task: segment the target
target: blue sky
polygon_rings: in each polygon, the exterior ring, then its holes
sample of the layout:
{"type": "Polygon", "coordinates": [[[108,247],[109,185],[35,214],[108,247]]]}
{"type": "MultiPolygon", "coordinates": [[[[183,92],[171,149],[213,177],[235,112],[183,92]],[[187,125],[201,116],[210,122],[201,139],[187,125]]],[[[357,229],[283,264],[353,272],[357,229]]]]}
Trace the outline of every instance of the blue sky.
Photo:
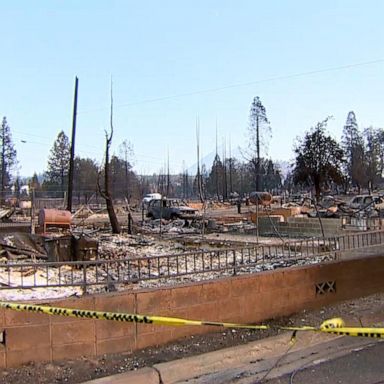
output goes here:
{"type": "Polygon", "coordinates": [[[230,142],[233,153],[239,147],[246,147],[249,107],[254,96],[259,96],[266,108],[272,130],[268,153],[274,160],[290,160],[295,139],[320,120],[331,114],[335,117],[329,124],[329,132],[339,140],[349,110],[355,111],[360,127],[384,127],[383,101],[384,79],[384,28],[383,23],[384,1],[353,1],[230,1],[113,1],[81,0],[11,1],[1,0],[2,20],[0,74],[1,78],[0,114],[7,117],[18,154],[21,176],[45,170],[50,150],[59,131],[71,132],[74,78],[79,77],[79,91],[76,154],[103,161],[104,130],[109,128],[110,83],[113,78],[115,132],[112,149],[116,154],[123,139],[131,142],[134,150],[133,162],[136,173],[160,172],[169,157],[171,172],[177,172],[196,163],[196,116],[200,121],[200,136],[202,157],[215,150],[217,120],[219,143],[230,142]]]}

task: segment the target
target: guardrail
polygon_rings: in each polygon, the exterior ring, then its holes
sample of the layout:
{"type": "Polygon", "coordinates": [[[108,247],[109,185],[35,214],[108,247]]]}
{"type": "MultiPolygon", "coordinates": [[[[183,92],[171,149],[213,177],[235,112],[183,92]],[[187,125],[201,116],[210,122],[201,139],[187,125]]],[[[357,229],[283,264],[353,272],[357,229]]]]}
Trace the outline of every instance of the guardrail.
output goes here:
{"type": "Polygon", "coordinates": [[[354,234],[324,239],[320,238],[286,242],[279,245],[255,245],[239,248],[199,251],[175,254],[111,260],[78,261],[68,262],[10,262],[0,263],[0,281],[1,289],[23,289],[57,287],[82,287],[85,293],[90,286],[103,287],[107,290],[121,288],[128,284],[134,284],[150,280],[163,282],[177,281],[185,277],[194,277],[198,280],[205,279],[210,279],[225,275],[233,275],[251,273],[296,265],[319,263],[336,259],[338,252],[375,245],[384,244],[384,232],[372,232],[370,233],[354,234]]]}

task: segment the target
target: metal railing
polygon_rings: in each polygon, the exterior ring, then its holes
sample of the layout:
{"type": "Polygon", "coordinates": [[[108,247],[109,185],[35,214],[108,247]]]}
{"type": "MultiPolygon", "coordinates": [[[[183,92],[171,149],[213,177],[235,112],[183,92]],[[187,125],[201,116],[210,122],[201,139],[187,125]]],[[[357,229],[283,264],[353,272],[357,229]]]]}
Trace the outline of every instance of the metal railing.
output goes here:
{"type": "Polygon", "coordinates": [[[368,232],[352,234],[342,236],[338,237],[338,241],[339,245],[341,251],[346,251],[359,248],[363,248],[371,246],[381,245],[384,244],[384,231],[371,231],[373,232],[368,232]]]}
{"type": "Polygon", "coordinates": [[[384,232],[372,232],[346,235],[338,237],[309,239],[283,243],[279,245],[255,245],[239,248],[207,250],[157,256],[104,260],[61,262],[12,262],[0,263],[0,279],[1,289],[23,289],[57,287],[82,287],[83,291],[87,291],[87,287],[94,286],[102,287],[108,290],[120,285],[134,284],[150,280],[157,281],[168,281],[177,280],[184,277],[199,276],[198,279],[210,278],[256,272],[295,265],[319,263],[336,259],[338,252],[375,245],[384,244],[384,232]]]}

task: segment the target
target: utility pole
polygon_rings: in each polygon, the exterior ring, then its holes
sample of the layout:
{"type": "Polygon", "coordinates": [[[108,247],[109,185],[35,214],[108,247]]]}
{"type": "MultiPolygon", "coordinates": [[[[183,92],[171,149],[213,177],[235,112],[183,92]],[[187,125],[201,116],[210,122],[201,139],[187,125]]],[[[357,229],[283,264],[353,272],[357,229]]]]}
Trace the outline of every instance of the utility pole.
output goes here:
{"type": "Polygon", "coordinates": [[[31,204],[31,234],[35,234],[34,215],[35,217],[35,187],[32,187],[31,204]]]}
{"type": "Polygon", "coordinates": [[[170,194],[170,177],[169,160],[169,148],[168,146],[167,155],[167,177],[166,194],[168,198],[170,194]]]}
{"type": "Polygon", "coordinates": [[[76,75],[75,80],[74,103],[73,112],[72,135],[71,140],[70,161],[69,166],[68,187],[67,206],[67,210],[71,212],[72,210],[72,203],[73,185],[74,163],[75,141],[76,130],[77,110],[78,88],[78,79],[76,75]]]}
{"type": "Polygon", "coordinates": [[[223,201],[227,201],[228,199],[228,195],[227,178],[226,153],[226,140],[227,139],[223,138],[223,163],[222,161],[223,167],[223,201]]]}
{"type": "Polygon", "coordinates": [[[198,116],[196,119],[196,130],[197,150],[197,182],[198,192],[199,198],[202,203],[204,203],[203,191],[202,184],[202,180],[200,170],[200,122],[198,116]]]}
{"type": "Polygon", "coordinates": [[[182,164],[182,170],[183,168],[182,175],[182,195],[183,199],[186,199],[186,179],[185,175],[186,171],[185,161],[183,159],[182,164]]]}
{"type": "Polygon", "coordinates": [[[232,172],[232,162],[231,145],[231,136],[229,139],[229,178],[230,190],[230,194],[234,193],[233,192],[232,172]]]}
{"type": "Polygon", "coordinates": [[[215,163],[215,174],[216,192],[217,200],[219,201],[219,179],[218,160],[218,130],[217,117],[216,120],[216,144],[215,163]]]}

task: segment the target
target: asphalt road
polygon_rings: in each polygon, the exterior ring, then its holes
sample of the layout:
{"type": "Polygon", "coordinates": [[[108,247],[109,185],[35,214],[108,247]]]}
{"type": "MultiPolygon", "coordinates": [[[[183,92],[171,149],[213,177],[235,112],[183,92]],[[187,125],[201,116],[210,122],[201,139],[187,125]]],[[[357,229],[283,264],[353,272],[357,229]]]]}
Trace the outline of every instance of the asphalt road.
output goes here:
{"type": "MultiPolygon", "coordinates": [[[[337,338],[313,345],[309,344],[304,348],[296,350],[289,348],[270,358],[258,358],[240,365],[224,368],[218,371],[202,375],[182,382],[190,384],[313,384],[375,384],[384,383],[384,342],[378,339],[373,339],[353,337],[335,337],[337,338]]],[[[272,343],[270,348],[275,348],[272,343]]]]}
{"type": "Polygon", "coordinates": [[[298,367],[290,373],[278,378],[264,382],[270,384],[305,384],[309,383],[314,384],[334,383],[341,384],[375,384],[384,383],[384,342],[364,346],[363,349],[356,348],[346,355],[320,363],[315,361],[315,365],[311,364],[298,367]]]}

